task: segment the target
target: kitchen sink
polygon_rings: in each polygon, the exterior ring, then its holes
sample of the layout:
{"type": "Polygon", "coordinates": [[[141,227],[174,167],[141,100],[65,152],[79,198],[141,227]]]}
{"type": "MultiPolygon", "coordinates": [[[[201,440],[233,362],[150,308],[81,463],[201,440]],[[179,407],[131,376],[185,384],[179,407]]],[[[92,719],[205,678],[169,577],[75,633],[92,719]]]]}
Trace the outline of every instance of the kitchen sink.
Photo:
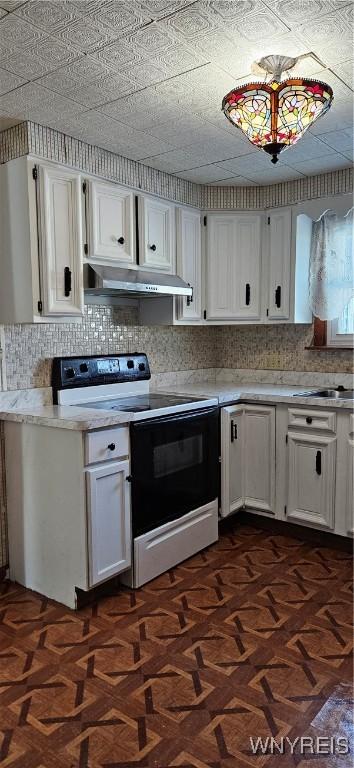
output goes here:
{"type": "Polygon", "coordinates": [[[331,389],[322,389],[324,390],[312,391],[308,391],[300,393],[296,393],[297,396],[310,397],[316,397],[338,399],[354,399],[354,390],[352,389],[345,390],[331,389]]]}

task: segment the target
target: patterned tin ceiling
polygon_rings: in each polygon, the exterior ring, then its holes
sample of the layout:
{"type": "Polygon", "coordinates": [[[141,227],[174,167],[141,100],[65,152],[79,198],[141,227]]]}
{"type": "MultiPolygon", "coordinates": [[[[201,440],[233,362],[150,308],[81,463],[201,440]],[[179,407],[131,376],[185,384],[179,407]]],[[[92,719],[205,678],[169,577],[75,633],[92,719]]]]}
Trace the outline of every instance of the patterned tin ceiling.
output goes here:
{"type": "Polygon", "coordinates": [[[350,166],[353,155],[353,3],[346,0],[93,0],[0,0],[0,130],[24,119],[33,120],[153,167],[195,182],[217,185],[245,185],[274,183],[350,166]],[[290,55],[315,54],[298,62],[296,73],[326,81],[334,90],[335,99],[331,109],[296,146],[283,153],[276,168],[272,165],[268,156],[254,147],[226,119],[221,110],[222,97],[236,85],[252,81],[251,64],[263,56],[275,53],[290,55]]]}

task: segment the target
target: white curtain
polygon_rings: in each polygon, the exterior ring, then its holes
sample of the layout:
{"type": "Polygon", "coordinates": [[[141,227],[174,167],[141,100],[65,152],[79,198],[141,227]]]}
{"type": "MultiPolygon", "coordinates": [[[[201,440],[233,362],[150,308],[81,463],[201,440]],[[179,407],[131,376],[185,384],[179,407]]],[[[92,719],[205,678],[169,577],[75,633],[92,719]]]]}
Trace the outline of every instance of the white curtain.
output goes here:
{"type": "Polygon", "coordinates": [[[353,208],[343,217],[338,217],[334,211],[326,211],[317,221],[313,222],[312,233],[309,272],[309,285],[310,305],[314,316],[322,320],[332,320],[339,317],[354,294],[354,267],[353,244],[353,208]]]}

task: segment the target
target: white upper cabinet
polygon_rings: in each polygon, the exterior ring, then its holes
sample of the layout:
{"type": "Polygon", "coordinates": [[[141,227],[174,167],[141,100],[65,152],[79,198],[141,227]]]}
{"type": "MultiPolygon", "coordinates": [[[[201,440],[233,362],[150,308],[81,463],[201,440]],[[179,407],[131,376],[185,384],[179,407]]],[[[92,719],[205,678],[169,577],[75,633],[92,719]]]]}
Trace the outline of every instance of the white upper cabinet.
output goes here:
{"type": "Polygon", "coordinates": [[[42,292],[43,312],[45,316],[82,315],[83,311],[82,261],[81,198],[80,176],[64,168],[41,165],[39,172],[40,230],[40,269],[42,292]]]}
{"type": "Polygon", "coordinates": [[[250,215],[246,214],[235,216],[235,229],[236,261],[235,266],[236,312],[235,317],[242,319],[260,319],[261,253],[261,224],[262,218],[260,214],[250,215]]]}
{"type": "Polygon", "coordinates": [[[255,320],[260,319],[261,250],[261,226],[262,216],[258,214],[210,214],[207,218],[207,316],[208,320],[255,320]]]}
{"type": "Polygon", "coordinates": [[[175,212],[175,206],[150,197],[139,196],[139,266],[166,272],[175,272],[175,224],[174,220],[175,212]]]}
{"type": "Polygon", "coordinates": [[[190,209],[178,208],[176,212],[177,216],[177,274],[190,285],[193,291],[192,297],[180,297],[178,300],[178,319],[194,321],[200,320],[202,316],[202,272],[201,249],[201,221],[200,212],[190,209]]]}
{"type": "Polygon", "coordinates": [[[87,217],[88,241],[88,258],[108,260],[129,265],[134,264],[135,260],[134,227],[134,193],[128,189],[115,184],[93,180],[86,183],[87,207],[86,211],[87,217]]]}
{"type": "Polygon", "coordinates": [[[236,308],[234,287],[235,283],[235,254],[234,231],[234,218],[229,215],[216,214],[207,216],[207,318],[213,320],[222,320],[235,317],[236,308]]]}
{"type": "Polygon", "coordinates": [[[290,288],[291,266],[291,209],[281,208],[274,210],[268,211],[268,297],[267,301],[268,317],[269,320],[288,319],[290,312],[290,288]]]}
{"type": "Polygon", "coordinates": [[[63,322],[66,318],[78,323],[83,312],[82,253],[83,248],[82,227],[81,184],[80,174],[60,166],[37,161],[29,157],[21,157],[0,166],[0,258],[1,268],[0,291],[0,323],[63,322]]]}

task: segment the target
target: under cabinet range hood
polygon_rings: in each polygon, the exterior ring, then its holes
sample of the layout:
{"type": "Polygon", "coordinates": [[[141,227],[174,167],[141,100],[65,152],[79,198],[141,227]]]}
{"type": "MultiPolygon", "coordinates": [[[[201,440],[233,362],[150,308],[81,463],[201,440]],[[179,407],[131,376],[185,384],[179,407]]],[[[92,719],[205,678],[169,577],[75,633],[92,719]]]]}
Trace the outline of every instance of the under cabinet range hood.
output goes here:
{"type": "Polygon", "coordinates": [[[193,290],[186,282],[176,275],[151,272],[137,269],[136,270],[95,264],[86,265],[85,276],[85,295],[89,296],[134,297],[140,298],[150,296],[184,296],[192,298],[193,290]]]}

